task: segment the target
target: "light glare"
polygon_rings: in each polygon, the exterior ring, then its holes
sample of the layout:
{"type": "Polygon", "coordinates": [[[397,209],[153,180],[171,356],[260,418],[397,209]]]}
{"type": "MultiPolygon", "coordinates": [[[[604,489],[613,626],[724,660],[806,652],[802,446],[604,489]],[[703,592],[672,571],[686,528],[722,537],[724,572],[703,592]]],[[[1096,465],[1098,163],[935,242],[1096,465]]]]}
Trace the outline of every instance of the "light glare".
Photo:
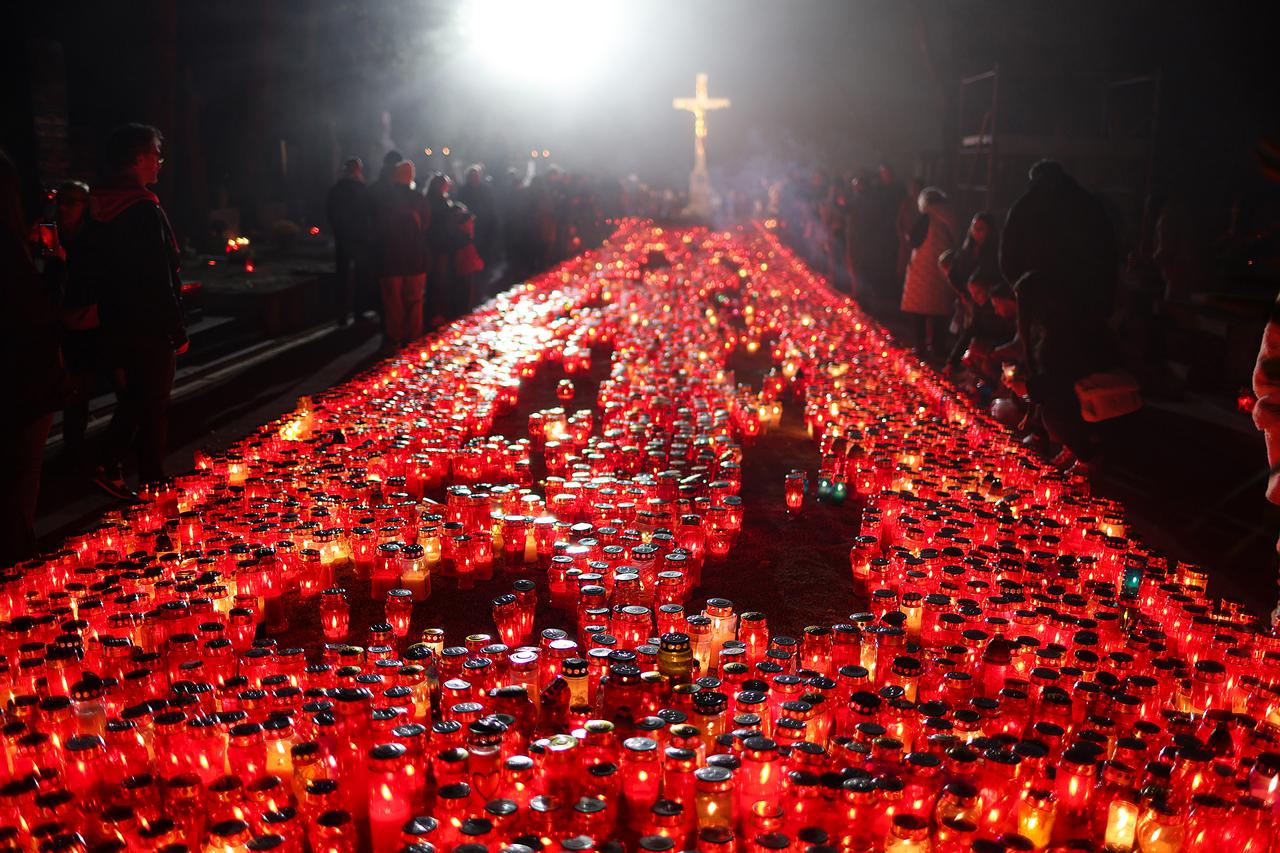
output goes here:
{"type": "Polygon", "coordinates": [[[615,0],[543,0],[536,2],[521,0],[464,0],[459,10],[460,28],[474,58],[496,74],[520,85],[564,84],[580,78],[604,57],[620,28],[620,3],[615,0]]]}

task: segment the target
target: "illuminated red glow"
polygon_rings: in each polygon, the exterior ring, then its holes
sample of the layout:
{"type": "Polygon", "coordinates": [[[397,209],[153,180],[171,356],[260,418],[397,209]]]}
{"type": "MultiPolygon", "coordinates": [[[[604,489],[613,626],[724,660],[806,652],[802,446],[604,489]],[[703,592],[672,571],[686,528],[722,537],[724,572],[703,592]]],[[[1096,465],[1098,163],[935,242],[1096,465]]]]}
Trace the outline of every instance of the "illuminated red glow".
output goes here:
{"type": "MultiPolygon", "coordinates": [[[[1054,850],[1076,836],[1100,843],[1116,829],[1144,838],[1227,823],[1245,850],[1277,803],[1280,646],[1232,606],[1206,598],[1203,574],[1128,539],[1121,507],[1045,466],[849,303],[831,293],[767,233],[671,232],[627,222],[605,248],[571,261],[282,418],[91,532],[69,539],[63,552],[0,577],[4,760],[0,820],[26,840],[49,819],[95,843],[114,833],[135,849],[163,814],[192,849],[235,849],[253,836],[278,831],[322,849],[349,850],[365,825],[380,849],[418,838],[445,850],[469,837],[500,845],[526,830],[555,841],[584,832],[668,834],[684,850],[696,828],[737,833],[744,848],[818,826],[836,846],[949,849],[1015,832],[1054,850]],[[736,612],[727,598],[693,604],[704,560],[730,559],[745,520],[737,496],[748,439],[769,426],[762,404],[798,405],[823,457],[822,482],[843,482],[863,525],[850,551],[852,588],[829,591],[839,601],[867,595],[868,610],[792,638],[772,635],[765,614],[736,612]],[[491,437],[493,420],[516,405],[520,383],[541,368],[584,374],[592,350],[613,352],[609,374],[588,409],[535,412],[527,439],[491,437]],[[417,636],[434,582],[478,587],[476,603],[491,599],[492,622],[466,637],[417,636]],[[772,353],[776,367],[760,393],[731,384],[726,360],[738,347],[772,353]],[[320,628],[330,645],[300,653],[254,641],[259,628],[278,630],[287,616],[320,628]],[[385,625],[351,626],[349,595],[383,601],[385,625]],[[663,633],[685,635],[693,662],[674,667],[653,649],[663,633]],[[545,580],[561,631],[537,631],[537,580],[545,580]],[[103,823],[106,805],[128,805],[137,822],[103,823]],[[535,488],[529,464],[541,454],[550,476],[535,488]],[[730,769],[728,779],[687,777],[708,765],[730,769]],[[644,268],[652,251],[668,255],[669,272],[644,268]],[[55,810],[35,798],[66,790],[55,810]],[[812,782],[837,772],[839,790],[812,782]],[[692,494],[679,484],[698,465],[692,494]]],[[[803,478],[783,484],[786,506],[803,507],[803,478]]]]}

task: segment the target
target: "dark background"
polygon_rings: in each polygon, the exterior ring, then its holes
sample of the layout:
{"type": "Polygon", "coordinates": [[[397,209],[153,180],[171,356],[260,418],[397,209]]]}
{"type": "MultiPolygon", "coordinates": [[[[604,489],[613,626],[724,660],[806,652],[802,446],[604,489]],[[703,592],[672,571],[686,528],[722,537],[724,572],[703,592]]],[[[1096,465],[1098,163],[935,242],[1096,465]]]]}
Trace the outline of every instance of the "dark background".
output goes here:
{"type": "MultiPolygon", "coordinates": [[[[391,144],[436,169],[444,160],[424,158],[423,148],[451,146],[453,160],[525,169],[530,149],[548,149],[562,166],[678,187],[692,159],[689,115],[671,109],[671,97],[692,94],[694,73],[709,71],[711,94],[732,98],[733,108],[711,115],[710,159],[721,177],[777,175],[791,162],[842,170],[887,160],[908,176],[954,147],[957,79],[999,63],[1005,81],[1065,73],[1162,72],[1152,193],[1187,197],[1216,230],[1232,198],[1266,193],[1252,154],[1260,138],[1277,132],[1280,80],[1271,57],[1273,34],[1261,3],[1005,0],[807,0],[651,0],[610,4],[605,33],[583,36],[574,25],[545,18],[516,46],[503,32],[504,6],[462,25],[467,3],[438,0],[54,0],[14,5],[0,42],[5,84],[0,144],[20,163],[34,199],[37,183],[95,174],[97,148],[109,127],[129,119],[158,124],[168,137],[162,196],[183,228],[197,227],[211,208],[238,206],[251,221],[258,205],[284,202],[298,220],[317,221],[316,204],[342,156],[354,152],[376,162],[391,144]]],[[[1061,132],[1094,107],[1065,89],[1040,88],[1001,118],[1061,132]]]]}

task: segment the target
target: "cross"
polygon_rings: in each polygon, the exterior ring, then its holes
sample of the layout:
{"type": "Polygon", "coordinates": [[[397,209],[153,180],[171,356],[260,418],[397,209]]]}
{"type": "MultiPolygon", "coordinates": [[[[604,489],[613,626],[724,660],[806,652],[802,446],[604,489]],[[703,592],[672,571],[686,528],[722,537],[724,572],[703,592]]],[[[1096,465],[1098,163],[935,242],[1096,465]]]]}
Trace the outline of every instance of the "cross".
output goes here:
{"type": "Polygon", "coordinates": [[[707,93],[707,84],[708,74],[698,72],[695,83],[695,96],[691,98],[677,98],[673,100],[673,108],[691,112],[695,120],[695,171],[705,171],[705,139],[707,135],[706,113],[710,111],[730,107],[730,100],[723,98],[710,98],[707,93]]]}

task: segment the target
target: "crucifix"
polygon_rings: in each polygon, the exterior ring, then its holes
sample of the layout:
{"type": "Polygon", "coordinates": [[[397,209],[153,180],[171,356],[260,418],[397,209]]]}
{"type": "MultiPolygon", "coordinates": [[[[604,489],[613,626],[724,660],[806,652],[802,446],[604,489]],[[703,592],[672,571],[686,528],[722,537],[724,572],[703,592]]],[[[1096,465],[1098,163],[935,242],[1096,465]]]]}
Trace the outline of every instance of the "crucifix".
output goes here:
{"type": "Polygon", "coordinates": [[[691,98],[677,98],[673,100],[673,108],[690,112],[694,115],[695,149],[695,162],[690,177],[690,190],[688,212],[694,215],[705,216],[711,214],[711,189],[706,164],[705,141],[707,135],[706,116],[709,111],[730,107],[730,100],[723,98],[709,98],[707,91],[707,73],[697,73],[695,84],[695,96],[691,98]]]}

